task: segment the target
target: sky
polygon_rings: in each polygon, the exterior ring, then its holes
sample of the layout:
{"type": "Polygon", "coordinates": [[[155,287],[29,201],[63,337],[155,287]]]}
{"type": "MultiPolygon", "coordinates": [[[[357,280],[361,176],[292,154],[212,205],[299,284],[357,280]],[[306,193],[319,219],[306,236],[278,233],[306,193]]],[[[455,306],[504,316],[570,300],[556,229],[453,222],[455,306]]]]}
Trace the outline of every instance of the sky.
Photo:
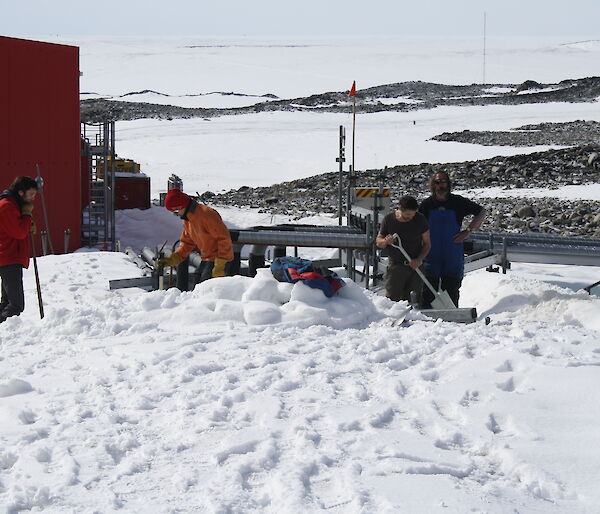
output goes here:
{"type": "Polygon", "coordinates": [[[482,36],[485,11],[488,36],[593,36],[598,34],[600,3],[596,0],[575,0],[568,2],[553,0],[505,0],[501,2],[466,0],[451,2],[440,0],[407,3],[390,0],[373,0],[367,3],[363,0],[304,0],[300,2],[283,2],[279,0],[231,0],[227,2],[201,2],[194,0],[157,1],[153,0],[103,1],[99,9],[75,0],[30,0],[26,1],[0,0],[0,35],[21,37],[39,35],[184,36],[359,36],[380,35],[411,36],[482,36]]]}

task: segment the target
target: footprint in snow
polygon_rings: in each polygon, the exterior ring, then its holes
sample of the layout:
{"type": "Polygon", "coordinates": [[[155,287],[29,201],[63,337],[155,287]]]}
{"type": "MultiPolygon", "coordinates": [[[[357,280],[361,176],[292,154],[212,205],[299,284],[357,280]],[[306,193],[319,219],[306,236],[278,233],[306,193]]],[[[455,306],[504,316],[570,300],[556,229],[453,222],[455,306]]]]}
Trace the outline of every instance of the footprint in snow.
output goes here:
{"type": "Polygon", "coordinates": [[[342,432],[355,431],[361,431],[363,430],[362,426],[358,420],[357,420],[347,423],[342,423],[338,424],[338,430],[342,432]]]}
{"type": "Polygon", "coordinates": [[[421,378],[424,380],[431,382],[436,382],[439,377],[439,373],[435,370],[431,370],[421,374],[421,378]]]}
{"type": "Polygon", "coordinates": [[[463,448],[465,445],[465,439],[462,433],[456,432],[451,437],[443,439],[437,439],[434,444],[435,447],[445,450],[454,450],[463,448]]]}
{"type": "Polygon", "coordinates": [[[477,402],[479,399],[479,392],[477,391],[471,391],[467,390],[459,402],[460,405],[464,407],[469,407],[473,402],[477,402]]]}
{"type": "Polygon", "coordinates": [[[488,421],[485,426],[494,434],[498,434],[503,431],[502,430],[494,414],[492,412],[489,416],[488,421]]]}
{"type": "Polygon", "coordinates": [[[17,455],[10,452],[0,453],[0,471],[6,471],[12,468],[19,458],[17,455]]]}
{"type": "Polygon", "coordinates": [[[255,452],[259,442],[255,440],[242,443],[237,445],[233,445],[215,454],[215,459],[217,464],[221,465],[227,461],[231,457],[235,455],[244,455],[250,453],[255,452]]]}
{"type": "Polygon", "coordinates": [[[370,419],[369,423],[372,427],[377,428],[383,428],[390,424],[393,420],[395,414],[392,408],[387,409],[378,413],[370,419]]]}
{"type": "Polygon", "coordinates": [[[38,420],[37,415],[32,411],[28,409],[23,409],[25,410],[20,411],[18,415],[18,419],[20,420],[22,424],[26,425],[33,424],[38,420]]]}
{"type": "Polygon", "coordinates": [[[301,384],[299,382],[295,381],[282,381],[275,386],[276,389],[281,392],[288,392],[293,390],[299,388],[301,384]]]}
{"type": "Polygon", "coordinates": [[[52,459],[52,450],[46,447],[43,447],[38,449],[35,455],[36,460],[41,463],[50,463],[52,459]]]}
{"type": "Polygon", "coordinates": [[[404,398],[408,392],[407,388],[402,382],[398,382],[395,387],[395,391],[398,396],[402,398],[404,398]]]}
{"type": "Polygon", "coordinates": [[[512,392],[515,390],[515,386],[514,382],[513,377],[511,377],[505,382],[501,383],[497,383],[496,386],[500,389],[507,392],[512,392]]]}
{"type": "Polygon", "coordinates": [[[509,360],[505,360],[501,365],[495,368],[495,371],[502,373],[503,372],[512,372],[513,370],[513,366],[511,361],[509,360]]]}

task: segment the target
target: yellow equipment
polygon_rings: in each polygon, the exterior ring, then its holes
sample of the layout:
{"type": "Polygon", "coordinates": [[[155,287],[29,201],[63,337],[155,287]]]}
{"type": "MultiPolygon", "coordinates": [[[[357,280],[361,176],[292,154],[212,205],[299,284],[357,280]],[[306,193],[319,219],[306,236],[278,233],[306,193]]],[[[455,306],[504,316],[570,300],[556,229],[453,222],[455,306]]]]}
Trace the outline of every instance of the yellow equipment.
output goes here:
{"type": "MultiPolygon", "coordinates": [[[[130,159],[124,159],[117,157],[114,160],[114,171],[121,173],[140,173],[140,165],[134,161],[130,159]]],[[[104,175],[104,168],[103,163],[99,163],[96,169],[96,174],[98,179],[102,179],[104,175]]],[[[112,157],[108,155],[108,166],[110,167],[112,163],[112,157]]]]}

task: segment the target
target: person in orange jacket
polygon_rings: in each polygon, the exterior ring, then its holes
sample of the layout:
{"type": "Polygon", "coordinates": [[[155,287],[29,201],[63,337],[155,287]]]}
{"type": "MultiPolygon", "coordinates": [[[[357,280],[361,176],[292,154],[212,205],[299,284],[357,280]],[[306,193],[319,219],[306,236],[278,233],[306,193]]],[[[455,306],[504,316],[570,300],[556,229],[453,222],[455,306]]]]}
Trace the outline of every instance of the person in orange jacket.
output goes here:
{"type": "Polygon", "coordinates": [[[2,280],[0,306],[0,323],[4,321],[9,317],[21,314],[25,307],[23,285],[23,268],[29,268],[30,254],[29,233],[35,233],[36,227],[32,218],[33,204],[38,188],[36,181],[32,177],[18,176],[6,191],[0,194],[0,276],[2,280]]]}
{"type": "Polygon", "coordinates": [[[187,258],[190,253],[196,248],[201,254],[202,263],[197,273],[199,277],[198,283],[208,279],[225,276],[225,267],[228,262],[234,260],[232,242],[229,231],[218,212],[210,207],[192,200],[189,196],[175,187],[167,192],[164,204],[165,208],[182,219],[183,229],[178,249],[168,257],[158,259],[157,266],[160,270],[166,266],[176,266],[187,258]]]}

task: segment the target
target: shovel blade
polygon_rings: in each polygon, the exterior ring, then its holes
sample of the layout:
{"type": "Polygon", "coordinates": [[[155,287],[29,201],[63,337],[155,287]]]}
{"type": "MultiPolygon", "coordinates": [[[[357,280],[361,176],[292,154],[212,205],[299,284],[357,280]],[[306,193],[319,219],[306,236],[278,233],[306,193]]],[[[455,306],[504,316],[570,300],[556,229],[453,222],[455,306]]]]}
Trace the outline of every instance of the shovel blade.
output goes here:
{"type": "Polygon", "coordinates": [[[443,290],[437,293],[436,296],[431,303],[432,309],[456,309],[457,307],[452,300],[449,295],[447,291],[443,290]]]}

